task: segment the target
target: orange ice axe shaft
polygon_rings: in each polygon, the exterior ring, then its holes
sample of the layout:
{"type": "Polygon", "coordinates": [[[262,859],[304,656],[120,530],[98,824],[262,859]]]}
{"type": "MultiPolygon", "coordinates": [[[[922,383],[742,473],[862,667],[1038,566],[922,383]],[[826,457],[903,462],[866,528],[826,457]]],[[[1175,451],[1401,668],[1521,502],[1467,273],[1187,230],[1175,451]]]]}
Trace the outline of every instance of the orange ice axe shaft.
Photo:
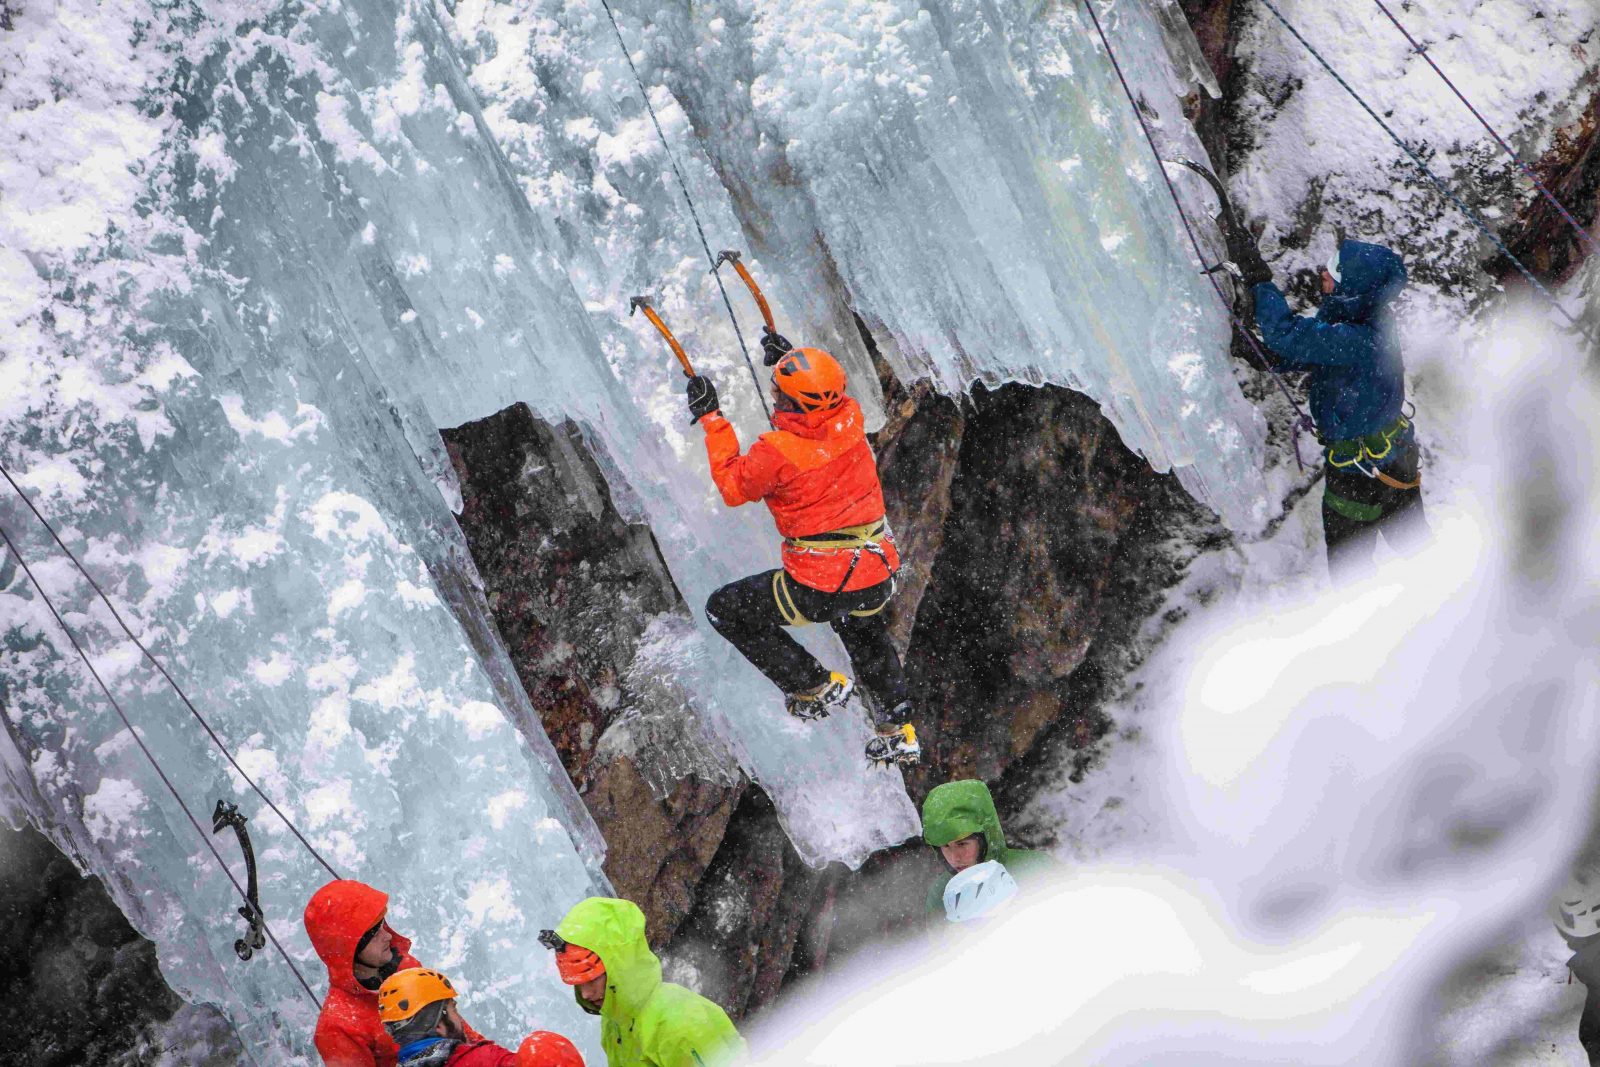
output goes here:
{"type": "Polygon", "coordinates": [[[731,262],[735,270],[754,298],[762,314],[768,332],[776,333],[774,319],[764,295],[748,270],[741,261],[739,252],[732,250],[722,250],[712,271],[718,270],[724,262],[731,262]]]}
{"type": "Polygon", "coordinates": [[[630,302],[630,316],[637,310],[643,310],[646,316],[662,335],[675,355],[686,377],[694,377],[695,373],[685,351],[658,314],[650,305],[647,298],[635,295],[630,302]]]}

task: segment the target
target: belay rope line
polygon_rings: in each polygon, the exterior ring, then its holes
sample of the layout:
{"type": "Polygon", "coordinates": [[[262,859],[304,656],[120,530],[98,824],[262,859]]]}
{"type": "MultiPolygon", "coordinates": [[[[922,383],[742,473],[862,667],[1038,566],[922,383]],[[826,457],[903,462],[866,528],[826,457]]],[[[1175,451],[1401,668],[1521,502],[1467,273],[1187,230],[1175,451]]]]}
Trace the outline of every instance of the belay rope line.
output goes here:
{"type": "MultiPolygon", "coordinates": [[[[1174,185],[1166,171],[1166,161],[1162,156],[1114,51],[1094,9],[1094,0],[1085,0],[1084,5],[1143,134],[1156,161],[1156,167],[1172,199],[1201,268],[1238,331],[1244,336],[1262,364],[1295,413],[1293,450],[1299,467],[1304,471],[1304,463],[1299,454],[1298,435],[1301,430],[1314,430],[1314,423],[1273,367],[1261,344],[1236,312],[1215,276],[1215,271],[1205,269],[1207,260],[1174,185]]],[[[1221,206],[1225,212],[1228,206],[1225,202],[1221,206]]]]}
{"type": "Polygon", "coordinates": [[[1282,13],[1273,0],[1259,0],[1312,56],[1385,132],[1440,192],[1454,204],[1488,238],[1535,289],[1545,297],[1574,330],[1587,332],[1581,322],[1568,312],[1558,299],[1509,248],[1481,217],[1446,185],[1420,157],[1384,120],[1282,13]]]}
{"type": "Polygon", "coordinates": [[[773,417],[760,377],[756,371],[728,294],[717,268],[720,262],[712,252],[689,187],[671,149],[645,86],[623,38],[619,24],[608,0],[601,0],[629,69],[632,73],[668,161],[682,191],[692,220],[702,245],[737,338],[741,352],[752,377],[761,405],[770,425],[773,417]]]}
{"type": "Polygon", "coordinates": [[[1382,0],[1373,0],[1380,10],[1412,46],[1412,51],[1423,59],[1492,137],[1503,151],[1515,162],[1522,172],[1592,252],[1600,252],[1600,243],[1572,214],[1531,167],[1519,155],[1428,53],[1428,46],[1421,44],[1399,20],[1382,0]]]}
{"type": "MultiPolygon", "coordinates": [[[[127,731],[158,776],[247,907],[255,905],[246,889],[240,885],[217,848],[128,717],[73,632],[66,624],[59,611],[4,527],[0,525],[0,539],[18,563],[56,622],[84,663],[127,731]]],[[[259,926],[287,964],[314,1006],[321,1006],[318,997],[262,916],[259,926]]]]}
{"type": "Polygon", "coordinates": [[[341,876],[310,843],[289,818],[244,770],[213,728],[170,674],[127,624],[113,602],[62,539],[54,527],[39,510],[4,465],[0,463],[0,473],[44,528],[109,610],[112,616],[129,639],[169,685],[232,767],[257,795],[282,821],[311,856],[332,877],[337,879],[341,876]]]}

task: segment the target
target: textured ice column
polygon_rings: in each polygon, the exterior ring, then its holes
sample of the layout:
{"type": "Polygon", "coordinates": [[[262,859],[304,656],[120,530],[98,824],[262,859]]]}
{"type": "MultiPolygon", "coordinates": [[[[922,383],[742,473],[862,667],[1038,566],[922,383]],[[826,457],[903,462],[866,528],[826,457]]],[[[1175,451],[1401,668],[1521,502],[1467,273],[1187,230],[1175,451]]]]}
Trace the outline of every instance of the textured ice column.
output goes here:
{"type": "MultiPolygon", "coordinates": [[[[582,95],[594,68],[584,55],[571,55],[529,14],[495,42],[495,60],[522,93],[503,107],[541,120],[524,131],[530,139],[557,129],[580,144],[570,155],[554,137],[532,144],[499,135],[497,123],[514,121],[483,109],[433,11],[421,8],[396,20],[370,10],[359,22],[319,19],[315,36],[334,69],[316,72],[317,86],[275,108],[254,107],[251,132],[229,148],[240,172],[224,195],[214,240],[228,267],[294,307],[336,308],[377,379],[397,398],[413,399],[430,425],[451,425],[488,415],[520,399],[546,419],[572,418],[584,424],[625,505],[650,524],[679,588],[697,613],[717,585],[777,564],[777,540],[762,508],[726,509],[709,479],[700,429],[688,426],[678,366],[642,319],[623,319],[630,294],[652,291],[702,367],[717,377],[748,443],[762,423],[754,391],[718,300],[674,189],[664,185],[660,145],[644,116],[621,119],[603,98],[582,95]],[[563,189],[595,166],[589,153],[609,135],[607,151],[632,164],[661,201],[648,213],[622,205],[618,226],[606,226],[603,185],[596,177],[577,213],[556,210],[537,195],[544,184],[563,189]],[[276,147],[303,132],[318,149],[317,167],[276,147]],[[268,223],[286,258],[254,237],[268,223]],[[517,169],[537,151],[541,169],[517,169]]],[[[869,729],[859,714],[805,726],[782,715],[780,694],[701,620],[676,663],[703,717],[747,772],[770,792],[798,852],[809,861],[860,863],[870,852],[914,834],[918,824],[897,772],[873,769],[861,755],[869,729]]],[[[704,166],[698,177],[709,185],[706,225],[726,234],[737,229],[704,166]]],[[[581,39],[625,72],[624,57],[591,18],[581,39]]],[[[458,21],[452,34],[474,42],[488,30],[458,21]]]]}
{"type": "MultiPolygon", "coordinates": [[[[1174,469],[1192,491],[1236,527],[1250,528],[1263,518],[1262,422],[1240,394],[1228,357],[1225,312],[1196,266],[1129,106],[1079,6],[899,0],[873,4],[817,0],[788,4],[624,5],[625,29],[639,44],[646,82],[665,81],[675,93],[733,198],[755,251],[814,294],[837,290],[873,325],[901,377],[931,377],[948,392],[977,381],[1054,382],[1082,390],[1099,401],[1128,444],[1160,470],[1174,469]]],[[[1204,156],[1172,93],[1183,85],[1167,56],[1161,23],[1145,4],[1098,4],[1165,146],[1204,156]]]]}
{"type": "MultiPolygon", "coordinates": [[[[257,779],[337,869],[390,891],[392,924],[417,938],[416,953],[459,979],[470,1018],[491,1036],[513,1042],[535,1023],[570,1032],[595,1057],[594,1031],[530,936],[585,894],[605,887],[596,835],[498,650],[455,524],[401,424],[399,405],[378,384],[334,292],[366,291],[367,278],[323,270],[260,215],[251,222],[262,278],[219,271],[216,187],[251,160],[230,158],[221,128],[192,133],[177,123],[217,96],[270,95],[272,74],[313,49],[305,40],[213,19],[174,27],[146,5],[85,2],[20,9],[1,45],[1,116],[0,314],[8,341],[0,349],[0,454],[257,779]],[[189,67],[180,50],[232,43],[251,32],[234,61],[189,67]],[[302,287],[268,288],[272,259],[302,287]]],[[[211,838],[207,819],[217,798],[235,799],[252,819],[267,919],[320,996],[326,979],[299,925],[301,907],[326,875],[234,775],[7,488],[0,496],[0,516],[205,831],[199,837],[88,677],[13,558],[0,558],[0,685],[5,713],[0,748],[0,799],[9,818],[29,817],[106,884],[135,926],[158,943],[163,973],[182,995],[222,1006],[257,1063],[311,1063],[313,1004],[271,947],[246,964],[234,958],[238,899],[200,837],[212,839],[244,880],[232,835],[211,838]]],[[[227,123],[241,142],[250,138],[237,106],[227,123]]],[[[289,158],[314,151],[303,140],[277,146],[289,158]]]]}

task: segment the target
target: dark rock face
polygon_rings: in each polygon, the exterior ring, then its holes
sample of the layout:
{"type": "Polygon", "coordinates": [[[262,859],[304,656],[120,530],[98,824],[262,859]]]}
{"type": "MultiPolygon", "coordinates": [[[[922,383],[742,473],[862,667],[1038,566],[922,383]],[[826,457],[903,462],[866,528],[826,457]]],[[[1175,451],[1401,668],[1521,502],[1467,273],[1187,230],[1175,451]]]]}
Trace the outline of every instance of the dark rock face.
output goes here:
{"type": "Polygon", "coordinates": [[[635,669],[653,626],[688,630],[688,613],[647,528],[625,522],[615,507],[604,476],[574,425],[551,427],[522,404],[443,433],[462,488],[464,510],[459,517],[504,644],[547,733],[608,843],[606,870],[618,894],[641,903],[655,943],[667,942],[693,904],[696,886],[710,864],[746,785],[712,740],[701,735],[681,695],[651,688],[651,671],[635,669]],[[685,765],[702,773],[680,774],[685,765]]]}
{"type": "MultiPolygon", "coordinates": [[[[1590,228],[1591,235],[1600,205],[1600,72],[1591,79],[1598,84],[1587,108],[1574,124],[1557,132],[1552,149],[1530,166],[1553,195],[1579,223],[1590,228]]],[[[1538,195],[1525,208],[1507,242],[1513,253],[1537,273],[1555,282],[1565,281],[1593,250],[1577,235],[1560,212],[1543,197],[1538,195]]],[[[1513,276],[1514,268],[1502,256],[1490,265],[1502,277],[1513,276]]]]}
{"type": "Polygon", "coordinates": [[[924,719],[923,734],[930,753],[912,777],[918,793],[950,778],[998,779],[1048,731],[1059,726],[1073,730],[1085,746],[1104,731],[1093,708],[1072,705],[1069,683],[1100,635],[1103,615],[1140,610],[1140,604],[1107,602],[1106,592],[1117,573],[1125,541],[1163,532],[1176,499],[1144,462],[1127,450],[1091,400],[1066,390],[1008,386],[996,391],[975,390],[965,424],[942,542],[934,559],[927,593],[918,606],[908,660],[924,719]]]}
{"type": "Polygon", "coordinates": [[[771,801],[760,788],[746,790],[714,860],[697,888],[695,907],[667,949],[666,977],[689,984],[725,1007],[734,1017],[741,1017],[769,1003],[777,994],[790,970],[798,942],[819,895],[839,879],[843,870],[835,865],[820,871],[805,866],[788,842],[771,801]]]}
{"type": "MultiPolygon", "coordinates": [[[[183,1004],[165,983],[157,967],[155,947],[133,930],[97,878],[86,877],[45,837],[30,827],[16,831],[0,824],[0,959],[7,961],[0,969],[0,1046],[3,1062],[46,1067],[80,1067],[151,1062],[168,1043],[162,1027],[183,1004]]],[[[220,1031],[218,1056],[226,1058],[230,1035],[220,1031]]]]}
{"type": "Polygon", "coordinates": [[[599,739],[621,703],[622,680],[645,629],[656,615],[685,610],[647,528],[625,524],[614,508],[604,479],[574,426],[550,427],[519,404],[487,419],[442,432],[461,481],[464,509],[458,521],[466,534],[502,639],[517,665],[520,678],[568,772],[581,790],[599,739]]]}

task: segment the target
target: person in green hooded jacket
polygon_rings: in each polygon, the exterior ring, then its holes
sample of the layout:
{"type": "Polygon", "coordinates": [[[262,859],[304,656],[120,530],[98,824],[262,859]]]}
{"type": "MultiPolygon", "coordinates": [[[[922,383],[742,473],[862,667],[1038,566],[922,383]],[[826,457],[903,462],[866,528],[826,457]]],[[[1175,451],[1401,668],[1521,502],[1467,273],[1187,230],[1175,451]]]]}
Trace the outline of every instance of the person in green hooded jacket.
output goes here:
{"type": "Polygon", "coordinates": [[[721,1006],[680,985],[663,981],[661,963],[647,945],[645,915],[632,901],[594,896],[574,904],[555,931],[543,931],[539,940],[557,952],[557,967],[563,981],[572,986],[580,1008],[601,1018],[602,1044],[610,1067],[724,1067],[744,1059],[746,1046],[721,1006]]]}
{"type": "Polygon", "coordinates": [[[1008,847],[991,794],[986,784],[979,780],[957,780],[940,785],[930,792],[923,803],[922,813],[924,841],[939,852],[947,872],[938,876],[930,886],[927,897],[927,909],[930,914],[944,914],[944,888],[954,875],[981,862],[998,861],[1023,888],[1033,877],[1059,868],[1059,862],[1047,852],[1008,847]]]}

